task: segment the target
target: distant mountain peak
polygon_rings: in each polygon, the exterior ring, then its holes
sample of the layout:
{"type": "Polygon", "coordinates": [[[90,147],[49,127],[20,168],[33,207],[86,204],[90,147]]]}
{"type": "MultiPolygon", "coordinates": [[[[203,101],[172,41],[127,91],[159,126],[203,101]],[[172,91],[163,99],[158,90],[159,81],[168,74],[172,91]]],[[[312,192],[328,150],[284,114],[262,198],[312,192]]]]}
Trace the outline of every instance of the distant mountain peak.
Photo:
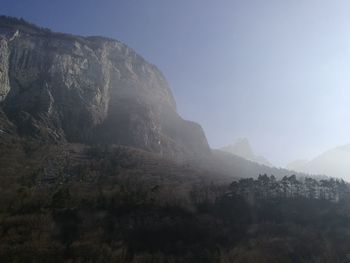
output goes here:
{"type": "Polygon", "coordinates": [[[230,145],[223,148],[223,150],[230,152],[235,153],[235,154],[247,159],[250,159],[254,154],[249,141],[247,138],[239,138],[235,143],[230,145]]]}
{"type": "Polygon", "coordinates": [[[333,177],[344,178],[342,179],[349,180],[350,178],[350,144],[340,146],[329,150],[322,153],[313,159],[309,161],[305,160],[299,160],[288,164],[286,168],[299,172],[310,174],[321,174],[333,177]]]}
{"type": "Polygon", "coordinates": [[[235,143],[221,148],[221,150],[241,157],[254,162],[268,166],[272,166],[270,162],[265,158],[263,156],[259,156],[255,154],[248,139],[246,138],[238,138],[235,143]]]}

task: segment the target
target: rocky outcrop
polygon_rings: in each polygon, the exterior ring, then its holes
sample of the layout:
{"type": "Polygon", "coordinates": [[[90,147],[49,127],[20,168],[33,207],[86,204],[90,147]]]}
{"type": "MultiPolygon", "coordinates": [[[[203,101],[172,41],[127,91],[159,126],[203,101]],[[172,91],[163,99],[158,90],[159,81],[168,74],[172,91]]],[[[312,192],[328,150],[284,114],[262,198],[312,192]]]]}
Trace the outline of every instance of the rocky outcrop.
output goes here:
{"type": "Polygon", "coordinates": [[[184,120],[176,113],[176,105],[170,89],[163,75],[154,65],[150,64],[123,43],[102,37],[82,37],[52,32],[12,18],[0,17],[0,95],[3,110],[10,121],[16,125],[18,134],[32,136],[42,140],[58,142],[109,143],[131,146],[173,157],[208,154],[210,151],[204,133],[199,125],[184,120]]]}
{"type": "Polygon", "coordinates": [[[9,53],[8,49],[7,40],[6,38],[0,36],[0,102],[4,100],[6,98],[7,94],[10,90],[8,73],[9,65],[8,66],[9,60],[9,53]]]}

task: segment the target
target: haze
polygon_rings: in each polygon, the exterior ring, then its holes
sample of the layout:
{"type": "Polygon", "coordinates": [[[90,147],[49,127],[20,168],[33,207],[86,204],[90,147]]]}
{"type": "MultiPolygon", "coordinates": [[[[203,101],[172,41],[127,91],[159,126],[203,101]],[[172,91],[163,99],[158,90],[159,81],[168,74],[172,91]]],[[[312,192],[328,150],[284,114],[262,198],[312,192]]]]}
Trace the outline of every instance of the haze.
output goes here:
{"type": "Polygon", "coordinates": [[[134,1],[53,1],[1,0],[1,13],[24,18],[57,31],[86,35],[103,35],[116,38],[126,43],[162,70],[171,86],[177,101],[179,111],[184,117],[198,122],[203,126],[210,144],[214,148],[229,144],[239,137],[248,137],[257,154],[265,156],[275,165],[282,166],[295,159],[314,157],[326,149],[349,143],[350,125],[350,76],[348,72],[350,67],[350,2],[344,1],[299,0],[233,1],[166,1],[162,0],[134,1]]]}

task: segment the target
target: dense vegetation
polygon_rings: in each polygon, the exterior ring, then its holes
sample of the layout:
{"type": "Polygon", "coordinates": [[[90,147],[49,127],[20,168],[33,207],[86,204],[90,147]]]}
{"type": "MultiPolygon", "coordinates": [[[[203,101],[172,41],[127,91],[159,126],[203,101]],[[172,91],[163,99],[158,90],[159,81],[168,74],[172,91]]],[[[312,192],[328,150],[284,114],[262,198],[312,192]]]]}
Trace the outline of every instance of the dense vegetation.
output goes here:
{"type": "Polygon", "coordinates": [[[79,145],[48,145],[26,140],[22,141],[13,138],[0,142],[0,192],[0,262],[130,262],[134,263],[189,262],[347,262],[350,251],[350,196],[349,185],[343,181],[331,179],[317,180],[310,178],[300,179],[290,174],[279,180],[272,176],[262,175],[257,178],[236,180],[230,183],[189,165],[176,164],[138,150],[122,147],[87,147],[79,145]]]}

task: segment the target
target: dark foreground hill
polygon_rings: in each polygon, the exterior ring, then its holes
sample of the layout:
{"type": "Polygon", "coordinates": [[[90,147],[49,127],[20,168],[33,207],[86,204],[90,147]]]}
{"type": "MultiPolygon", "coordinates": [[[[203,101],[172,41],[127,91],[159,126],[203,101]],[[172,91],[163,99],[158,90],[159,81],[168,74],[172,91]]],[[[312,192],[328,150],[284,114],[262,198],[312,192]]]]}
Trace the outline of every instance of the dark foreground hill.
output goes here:
{"type": "Polygon", "coordinates": [[[346,262],[350,244],[349,226],[350,218],[350,197],[349,186],[342,181],[306,179],[299,180],[294,176],[286,176],[279,180],[272,176],[262,175],[255,179],[235,180],[231,177],[213,173],[194,164],[180,164],[142,150],[120,146],[89,146],[78,144],[66,144],[52,145],[41,142],[9,136],[4,140],[4,135],[0,141],[0,222],[0,262],[148,262],[152,263],[181,262],[226,262],[346,262]]]}

